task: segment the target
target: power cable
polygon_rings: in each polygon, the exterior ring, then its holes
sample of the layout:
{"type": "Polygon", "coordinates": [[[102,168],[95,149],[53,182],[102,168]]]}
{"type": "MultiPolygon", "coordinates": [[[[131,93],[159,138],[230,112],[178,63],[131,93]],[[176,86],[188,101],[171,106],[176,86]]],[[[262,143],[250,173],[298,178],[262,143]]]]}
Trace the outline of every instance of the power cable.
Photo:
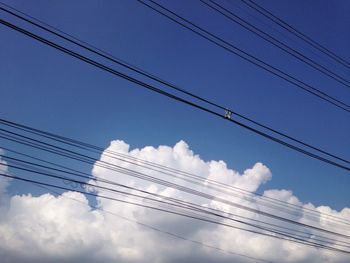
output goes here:
{"type": "MultiPolygon", "coordinates": [[[[325,214],[320,212],[316,210],[308,209],[302,206],[294,205],[289,203],[283,202],[277,199],[271,198],[237,187],[231,186],[208,179],[204,179],[203,177],[189,173],[186,173],[182,171],[169,169],[169,167],[156,165],[154,163],[146,162],[142,162],[146,164],[151,165],[151,167],[145,166],[138,163],[144,161],[136,158],[131,158],[130,161],[123,159],[104,153],[104,155],[114,159],[118,161],[126,162],[130,164],[144,168],[153,171],[159,172],[165,175],[175,176],[176,178],[183,179],[182,175],[183,176],[189,176],[191,180],[184,180],[187,182],[202,186],[204,182],[207,187],[211,189],[222,191],[223,188],[225,192],[232,196],[232,191],[244,195],[253,195],[257,196],[268,203],[262,202],[261,204],[259,199],[254,199],[250,196],[248,196],[248,200],[254,201],[264,206],[272,208],[276,208],[274,205],[279,205],[278,210],[280,212],[287,212],[291,209],[297,209],[298,213],[300,213],[300,210],[304,212],[307,217],[308,212],[312,218],[315,214],[316,216],[322,215],[325,220],[329,220],[331,219],[335,222],[344,224],[349,225],[349,221],[343,219],[329,214],[325,214]],[[157,167],[160,169],[155,169],[152,167],[157,167]],[[192,179],[196,179],[195,183],[192,179]],[[273,205],[269,205],[270,201],[273,205]],[[213,183],[214,187],[211,186],[213,183]]],[[[81,147],[66,141],[55,138],[51,138],[46,135],[41,134],[43,137],[51,139],[57,142],[63,143],[72,146],[78,147],[78,149],[82,149],[86,150],[90,148],[81,147]]],[[[91,152],[102,154],[100,153],[104,151],[101,147],[101,151],[93,151],[91,152]]],[[[41,135],[36,132],[31,131],[32,134],[41,135]]],[[[22,156],[24,154],[16,152],[22,156]]],[[[240,195],[234,194],[238,197],[240,195]]],[[[127,155],[121,155],[125,157],[127,155]]],[[[3,149],[8,149],[4,147],[3,149]]],[[[36,147],[31,145],[29,146],[36,147]]]]}
{"type": "MultiPolygon", "coordinates": [[[[348,251],[328,246],[305,240],[295,237],[284,234],[281,236],[276,235],[258,231],[247,228],[240,227],[231,225],[223,222],[218,222],[214,220],[195,216],[189,214],[183,213],[143,204],[115,198],[87,192],[75,189],[74,191],[80,193],[110,200],[123,203],[151,209],[158,211],[185,217],[198,220],[209,223],[216,224],[222,226],[240,230],[252,233],[280,239],[317,248],[320,248],[337,252],[348,254],[350,254],[350,251],[348,251]]],[[[59,186],[38,181],[10,175],[0,173],[0,176],[19,180],[31,183],[34,183],[59,189],[71,191],[71,189],[64,187],[59,186]]],[[[84,182],[68,179],[68,180],[84,184],[89,184],[84,182]]],[[[277,230],[274,234],[280,234],[277,230]]],[[[61,179],[67,179],[62,177],[61,179]]],[[[264,228],[258,227],[262,229],[264,228]]]]}
{"type": "Polygon", "coordinates": [[[124,67],[142,75],[151,79],[170,88],[206,103],[219,109],[230,112],[239,117],[258,126],[276,134],[283,137],[298,143],[302,145],[312,149],[336,159],[350,164],[350,161],[346,160],[342,158],[329,153],[319,148],[313,146],[300,140],[278,131],[265,125],[255,121],[227,107],[222,106],[217,103],[192,93],[175,85],[147,72],[146,71],[128,63],[94,46],[71,35],[66,33],[61,30],[33,17],[18,10],[5,4],[4,5],[25,16],[29,17],[31,19],[26,19],[25,17],[21,16],[10,11],[0,7],[0,9],[35,26],[59,37],[65,40],[113,62],[124,67]],[[32,20],[37,21],[33,22],[32,20]]]}
{"type": "MultiPolygon", "coordinates": [[[[238,190],[242,194],[249,194],[259,196],[259,198],[266,199],[266,202],[270,202],[274,204],[281,205],[278,209],[279,212],[283,211],[287,208],[292,208],[300,210],[307,214],[310,213],[310,215],[322,215],[325,220],[330,220],[331,218],[335,222],[344,224],[349,225],[349,222],[346,220],[329,214],[325,214],[315,210],[307,209],[302,206],[299,206],[284,202],[277,199],[265,197],[265,196],[236,187],[228,187],[227,185],[211,180],[206,179],[204,184],[211,183],[216,183],[220,186],[225,189],[232,190],[228,192],[238,190]]],[[[175,174],[168,174],[171,169],[165,166],[158,166],[162,170],[156,170],[152,168],[145,166],[140,167],[150,170],[159,172],[163,174],[174,176],[177,178],[183,179],[178,175],[190,175],[190,179],[197,179],[196,183],[190,180],[184,180],[187,182],[194,183],[198,185],[203,185],[204,178],[189,173],[185,173],[175,169],[175,174]]],[[[143,160],[137,159],[130,159],[133,161],[127,161],[127,163],[135,165],[140,166],[139,162],[143,160]]],[[[28,146],[37,148],[39,146],[31,144],[27,144],[28,141],[23,144],[29,145],[28,146]]],[[[271,207],[273,206],[263,203],[260,204],[264,206],[271,207]]],[[[259,199],[251,199],[249,196],[249,200],[253,200],[259,203],[259,199]]],[[[126,162],[124,159],[117,158],[118,161],[126,162]]],[[[67,142],[59,140],[59,142],[67,144],[67,142]]],[[[116,158],[107,154],[106,156],[110,157],[114,159],[116,158]]],[[[63,154],[64,157],[72,158],[71,156],[67,156],[63,154]]],[[[219,190],[219,189],[208,186],[209,188],[219,190]]],[[[16,140],[15,142],[22,143],[24,142],[16,140]]],[[[2,148],[6,150],[10,150],[8,148],[4,147],[2,148]]],[[[75,146],[74,144],[68,143],[68,145],[75,146]]],[[[52,152],[47,149],[42,149],[50,152],[52,152]]],[[[18,154],[23,155],[25,154],[16,152],[18,154]]],[[[80,149],[87,149],[85,148],[77,147],[80,149]]],[[[62,152],[58,153],[62,156],[62,152]]],[[[148,161],[147,164],[151,164],[148,161]]],[[[102,152],[97,152],[100,154],[102,152]]],[[[98,161],[97,159],[93,161],[98,161]]],[[[57,142],[57,138],[55,141],[57,142]]],[[[13,152],[13,150],[9,151],[13,152]]]]}
{"type": "MultiPolygon", "coordinates": [[[[307,224],[303,223],[279,216],[253,208],[234,202],[218,197],[208,194],[204,193],[200,191],[188,188],[188,187],[173,183],[139,172],[117,165],[102,161],[95,162],[95,159],[85,155],[50,144],[33,139],[22,135],[17,135],[40,143],[44,145],[68,152],[70,154],[75,154],[74,157],[69,157],[81,161],[85,162],[91,159],[90,163],[110,170],[118,172],[127,173],[131,176],[139,179],[158,184],[168,187],[173,188],[186,193],[201,197],[209,200],[213,200],[241,209],[254,213],[269,217],[273,219],[284,221],[291,224],[298,225],[331,234],[346,238],[350,238],[343,234],[320,228],[307,224]],[[86,159],[85,161],[80,159],[79,158],[82,157],[86,159]],[[77,158],[75,156],[79,157],[77,158]]],[[[16,134],[16,133],[9,132],[9,133],[16,134]]]]}
{"type": "MultiPolygon", "coordinates": [[[[100,182],[134,191],[139,192],[143,194],[150,195],[175,203],[176,206],[179,206],[179,203],[182,207],[193,209],[202,213],[209,213],[209,215],[220,216],[216,213],[225,214],[225,219],[231,220],[232,216],[235,217],[274,227],[269,229],[274,231],[278,228],[282,228],[283,230],[281,233],[293,234],[298,237],[305,238],[310,236],[312,234],[298,230],[280,226],[280,225],[273,224],[250,218],[227,212],[209,207],[205,207],[191,202],[185,201],[180,200],[172,197],[165,196],[147,191],[139,189],[129,186],[117,183],[113,181],[93,177],[89,174],[81,172],[78,174],[59,169],[57,169],[11,157],[5,155],[1,155],[0,157],[6,160],[7,162],[6,166],[10,168],[21,169],[20,167],[11,165],[11,163],[20,164],[18,165],[24,166],[26,171],[32,172],[39,171],[38,173],[43,175],[47,175],[47,171],[42,169],[42,168],[65,174],[76,176],[80,178],[91,180],[95,182],[100,182]],[[293,232],[301,233],[307,236],[302,236],[298,234],[294,234],[293,232]],[[34,166],[34,170],[32,170],[34,166]]],[[[327,237],[318,236],[313,234],[313,240],[322,242],[326,242],[330,243],[334,241],[339,243],[343,243],[345,245],[336,245],[345,247],[350,248],[350,243],[339,240],[334,239],[327,237]]],[[[42,162],[47,163],[47,162],[41,159],[36,158],[32,156],[27,156],[32,159],[36,159],[42,162]]],[[[58,166],[65,168],[63,169],[71,170],[70,168],[59,165],[58,166]]],[[[110,192],[115,193],[111,189],[110,192]]],[[[69,180],[66,176],[63,177],[69,180]]],[[[149,197],[144,199],[149,200],[149,197]]],[[[103,190],[107,190],[104,187],[103,190]]],[[[122,192],[118,192],[119,194],[122,192]]]]}
{"type": "Polygon", "coordinates": [[[239,48],[219,37],[202,28],[190,21],[168,9],[152,0],[149,0],[152,4],[163,10],[158,9],[153,6],[146,3],[142,0],[136,0],[140,3],[146,6],[156,12],[162,15],[172,21],[180,25],[186,29],[194,33],[229,52],[238,56],[245,60],[274,75],[315,96],[334,105],[335,106],[348,112],[350,112],[350,105],[347,104],[308,84],[277,68],[269,64],[239,48]],[[164,9],[167,13],[163,12],[164,9]],[[168,15],[171,14],[172,16],[168,15]],[[177,20],[180,19],[181,21],[177,20]]]}
{"type": "Polygon", "coordinates": [[[0,19],[0,23],[4,25],[28,36],[65,53],[76,58],[101,69],[112,74],[134,83],[149,90],[156,92],[167,97],[186,104],[216,116],[227,120],[251,131],[264,137],[268,139],[276,142],[301,153],[313,158],[343,169],[349,171],[350,171],[350,168],[310,152],[274,137],[242,123],[214,111],[210,109],[185,99],[179,97],[175,95],[160,89],[127,75],[113,69],[104,65],[61,46],[37,35],[30,32],[14,25],[4,20],[0,19]]]}
{"type": "Polygon", "coordinates": [[[329,49],[305,34],[298,30],[294,27],[275,15],[271,12],[259,5],[255,2],[251,0],[240,0],[246,5],[262,15],[280,26],[297,37],[316,49],[329,57],[335,61],[350,69],[350,63],[346,60],[329,49]]]}
{"type": "MultiPolygon", "coordinates": [[[[127,221],[135,224],[169,236],[178,239],[186,241],[194,244],[197,245],[215,250],[232,255],[241,257],[260,262],[273,263],[275,262],[265,260],[260,258],[253,257],[248,255],[227,250],[204,243],[197,240],[192,239],[158,228],[149,224],[143,223],[143,222],[126,217],[101,207],[90,204],[90,208],[91,207],[96,210],[102,211],[104,213],[109,214],[127,221]]],[[[77,199],[70,197],[66,196],[62,196],[59,192],[51,189],[47,187],[41,185],[33,184],[35,185],[44,189],[45,189],[50,192],[63,197],[63,198],[70,199],[79,203],[86,205],[86,204],[77,199]]]]}
{"type": "Polygon", "coordinates": [[[231,21],[237,24],[254,34],[260,37],[269,43],[287,53],[302,62],[303,62],[311,67],[316,70],[331,78],[341,84],[349,88],[350,87],[350,83],[348,80],[315,61],[293,48],[284,43],[276,38],[253,25],[240,17],[231,10],[229,10],[216,2],[211,0],[201,0],[201,2],[213,10],[217,12],[231,21]]]}

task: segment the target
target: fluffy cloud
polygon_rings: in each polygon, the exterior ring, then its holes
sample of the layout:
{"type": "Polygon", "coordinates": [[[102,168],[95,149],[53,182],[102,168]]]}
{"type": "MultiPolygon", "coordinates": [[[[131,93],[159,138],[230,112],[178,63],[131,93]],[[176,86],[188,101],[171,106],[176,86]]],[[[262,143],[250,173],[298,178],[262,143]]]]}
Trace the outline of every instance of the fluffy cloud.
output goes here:
{"type": "MultiPolygon", "coordinates": [[[[9,179],[5,177],[0,177],[0,198],[2,195],[3,197],[6,192],[6,189],[9,183],[9,179]]],[[[7,174],[8,172],[8,167],[5,165],[7,164],[6,161],[5,161],[0,158],[0,173],[3,174],[7,174]]],[[[0,154],[4,154],[4,152],[1,148],[0,150],[0,154]]]]}
{"type": "MultiPolygon", "coordinates": [[[[7,200],[4,197],[8,181],[0,178],[0,198],[7,201],[1,204],[0,229],[0,252],[1,262],[156,262],[254,262],[254,260],[227,253],[170,236],[135,222],[140,222],[162,230],[180,235],[189,240],[195,240],[224,250],[277,262],[349,262],[349,257],[338,253],[311,248],[288,242],[207,223],[100,198],[96,198],[99,209],[92,208],[85,195],[75,192],[66,192],[60,195],[46,194],[38,196],[26,195],[14,196],[7,200]]],[[[163,146],[129,150],[129,145],[120,140],[112,142],[101,157],[101,162],[109,162],[124,168],[145,172],[149,175],[200,191],[204,190],[209,194],[219,198],[230,198],[231,202],[247,205],[253,208],[276,213],[274,208],[257,199],[243,199],[240,194],[235,195],[202,186],[165,174],[153,171],[113,158],[108,151],[113,151],[137,158],[197,174],[208,184],[211,179],[228,185],[254,191],[271,178],[271,173],[265,165],[258,163],[241,174],[227,167],[224,161],[205,161],[191,151],[185,142],[180,141],[173,147],[163,146]]],[[[117,172],[113,172],[96,164],[91,172],[98,178],[111,180],[155,193],[183,199],[201,205],[219,209],[253,219],[260,219],[270,223],[277,223],[272,219],[257,215],[217,201],[198,197],[164,186],[158,185],[117,172]]],[[[336,216],[341,216],[350,220],[350,208],[345,208],[339,213],[326,206],[315,207],[311,204],[303,204],[291,191],[271,189],[263,194],[267,197],[278,199],[289,203],[336,216]]],[[[321,214],[314,214],[312,219],[305,211],[300,209],[289,216],[301,222],[313,222],[319,226],[334,227],[321,214]]],[[[111,195],[105,191],[97,190],[97,195],[111,195]]],[[[124,196],[112,195],[121,199],[135,201],[124,196]]],[[[142,200],[145,205],[155,205],[148,201],[142,200]]],[[[280,211],[280,216],[289,211],[280,211]]],[[[231,221],[231,225],[242,226],[231,221]]],[[[8,172],[3,165],[3,172],[8,172]]]]}

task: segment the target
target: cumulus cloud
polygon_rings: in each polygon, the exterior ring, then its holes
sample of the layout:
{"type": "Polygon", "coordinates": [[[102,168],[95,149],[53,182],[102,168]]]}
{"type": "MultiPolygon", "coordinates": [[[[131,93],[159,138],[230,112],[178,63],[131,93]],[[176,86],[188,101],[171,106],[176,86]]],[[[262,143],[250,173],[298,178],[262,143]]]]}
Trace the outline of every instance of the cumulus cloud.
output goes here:
{"type": "MultiPolygon", "coordinates": [[[[86,196],[78,192],[68,191],[60,195],[46,194],[38,196],[26,195],[16,195],[7,200],[7,204],[1,204],[3,209],[0,218],[0,254],[1,262],[155,262],[163,263],[182,262],[255,262],[253,260],[236,255],[222,252],[208,247],[213,246],[220,249],[276,262],[349,262],[349,258],[342,254],[313,248],[212,224],[168,214],[97,197],[97,208],[91,207],[86,196]],[[144,226],[140,222],[158,229],[180,235],[186,239],[206,243],[207,247],[166,234],[144,226]]],[[[170,181],[179,185],[200,191],[205,190],[207,194],[220,198],[228,198],[233,202],[256,209],[285,215],[288,211],[278,211],[256,198],[243,198],[239,193],[235,196],[208,186],[212,180],[251,191],[255,191],[273,177],[270,171],[264,164],[258,162],[252,167],[240,173],[228,167],[224,161],[205,161],[195,154],[183,140],[173,146],[145,147],[141,149],[131,149],[128,144],[120,140],[112,141],[100,158],[100,162],[108,162],[123,168],[144,172],[153,177],[170,181]],[[190,172],[202,177],[205,186],[198,185],[170,175],[147,169],[110,156],[110,150],[136,158],[190,172]]],[[[260,219],[270,223],[276,223],[273,219],[261,216],[208,198],[198,197],[166,186],[153,183],[101,167],[97,161],[91,172],[96,178],[111,180],[150,192],[183,199],[204,206],[219,209],[252,219],[260,219]]],[[[340,216],[350,220],[350,209],[345,207],[340,213],[327,206],[316,207],[311,204],[303,204],[291,191],[272,189],[264,192],[264,196],[331,215],[340,216]]],[[[310,222],[310,215],[301,209],[288,215],[301,222],[310,222]]],[[[318,213],[313,213],[312,218],[321,227],[333,227],[325,217],[318,213]]],[[[0,179],[0,197],[5,194],[8,181],[0,179]]],[[[96,188],[97,196],[112,194],[96,188]]],[[[123,200],[131,200],[124,196],[112,195],[123,200]]],[[[155,205],[143,199],[142,204],[155,205]]],[[[8,172],[6,166],[0,167],[4,172],[8,172]]]]}
{"type": "MultiPolygon", "coordinates": [[[[6,189],[9,183],[9,179],[5,177],[0,177],[0,198],[3,197],[6,192],[6,189]]],[[[6,161],[4,160],[0,157],[0,173],[2,174],[6,174],[8,173],[8,169],[6,161]]],[[[1,148],[0,150],[0,154],[4,154],[4,152],[1,148]]]]}

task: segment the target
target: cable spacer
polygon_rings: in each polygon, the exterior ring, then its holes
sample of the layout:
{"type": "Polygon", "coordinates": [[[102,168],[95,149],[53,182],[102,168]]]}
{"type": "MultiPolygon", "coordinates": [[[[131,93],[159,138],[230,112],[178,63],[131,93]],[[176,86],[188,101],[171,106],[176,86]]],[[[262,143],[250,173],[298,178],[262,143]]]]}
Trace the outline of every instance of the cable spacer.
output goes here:
{"type": "Polygon", "coordinates": [[[224,117],[227,119],[231,120],[232,112],[233,111],[231,111],[227,109],[226,108],[224,117]]]}

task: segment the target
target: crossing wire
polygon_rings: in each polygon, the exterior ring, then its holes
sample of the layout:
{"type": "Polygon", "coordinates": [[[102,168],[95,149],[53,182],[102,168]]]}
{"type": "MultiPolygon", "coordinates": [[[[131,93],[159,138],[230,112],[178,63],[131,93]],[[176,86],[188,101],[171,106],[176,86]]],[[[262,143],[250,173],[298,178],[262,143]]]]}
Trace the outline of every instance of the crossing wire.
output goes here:
{"type": "Polygon", "coordinates": [[[277,24],[283,28],[308,44],[318,50],[322,53],[326,55],[335,61],[350,69],[350,63],[346,60],[340,56],[336,54],[328,48],[322,45],[307,35],[298,30],[290,24],[286,22],[269,11],[265,8],[255,2],[251,0],[241,0],[242,2],[265,17],[277,24]]]}
{"type": "Polygon", "coordinates": [[[164,80],[143,70],[112,55],[88,43],[83,41],[52,26],[42,21],[20,11],[8,5],[2,4],[9,8],[10,8],[23,15],[31,19],[28,19],[11,11],[4,8],[0,7],[0,9],[35,26],[59,37],[65,40],[89,51],[93,53],[140,74],[160,83],[170,88],[206,103],[219,109],[231,112],[235,115],[243,119],[278,135],[298,143],[309,148],[336,159],[350,164],[350,161],[325,151],[317,147],[311,145],[305,142],[278,131],[272,128],[260,123],[237,112],[207,99],[190,92],[164,80]]]}
{"type": "Polygon", "coordinates": [[[322,65],[303,54],[295,49],[291,47],[269,34],[258,28],[252,24],[243,19],[231,10],[229,10],[216,2],[211,0],[199,0],[204,4],[228,19],[231,21],[236,23],[247,30],[260,37],[274,46],[284,51],[290,55],[303,62],[311,67],[345,86],[349,88],[350,87],[350,83],[348,80],[322,65]]]}
{"type": "Polygon", "coordinates": [[[156,12],[186,29],[194,33],[216,45],[233,54],[276,76],[286,81],[308,93],[309,93],[347,112],[350,112],[350,105],[347,104],[308,84],[285,72],[278,68],[271,65],[241,49],[208,31],[202,28],[185,18],[166,8],[153,0],[149,0],[154,6],[147,3],[143,0],[136,0],[140,3],[146,6],[156,12]],[[158,8],[154,7],[157,6],[158,8]]]}
{"type": "Polygon", "coordinates": [[[303,223],[287,218],[283,217],[263,211],[235,202],[227,200],[223,198],[218,197],[193,189],[174,183],[167,181],[163,179],[159,179],[153,176],[140,172],[135,171],[124,167],[101,160],[97,162],[95,159],[89,156],[55,145],[31,138],[27,136],[21,135],[10,131],[6,131],[7,133],[12,134],[21,138],[28,139],[35,143],[39,143],[45,147],[39,147],[34,145],[37,149],[41,149],[47,151],[47,147],[49,148],[48,152],[52,152],[59,155],[62,155],[62,150],[64,154],[69,154],[65,156],[76,160],[98,166],[113,171],[119,172],[126,173],[131,176],[142,180],[154,183],[164,186],[173,188],[188,194],[194,195],[210,200],[214,200],[230,206],[245,210],[254,213],[269,217],[276,220],[280,220],[288,223],[305,227],[326,233],[334,235],[345,238],[350,238],[349,236],[336,232],[322,228],[316,227],[312,225],[303,223]],[[55,151],[58,150],[59,152],[55,151]]]}
{"type": "Polygon", "coordinates": [[[270,140],[294,150],[310,157],[316,159],[347,171],[350,171],[350,168],[346,166],[298,147],[256,129],[231,118],[227,118],[226,116],[221,114],[206,107],[202,106],[197,103],[193,102],[170,93],[132,77],[123,73],[80,54],[62,46],[55,43],[49,40],[6,21],[0,18],[0,23],[8,27],[25,35],[38,41],[54,48],[62,52],[78,59],[112,74],[134,83],[142,87],[188,105],[220,118],[224,119],[270,140]]]}
{"type": "MultiPolygon", "coordinates": [[[[11,122],[4,122],[3,124],[12,128],[49,139],[67,145],[94,153],[102,154],[115,160],[129,163],[137,166],[168,175],[172,175],[178,178],[182,178],[181,176],[189,177],[202,183],[204,179],[197,175],[154,163],[143,160],[139,158],[134,158],[128,155],[121,154],[114,151],[106,150],[100,147],[65,137],[54,134],[11,122]]],[[[283,210],[293,209],[302,210],[304,213],[312,215],[323,215],[326,220],[333,220],[336,222],[348,225],[350,224],[348,220],[328,214],[322,213],[316,210],[310,209],[305,207],[284,202],[280,200],[269,197],[237,187],[227,185],[207,178],[204,183],[215,185],[214,189],[222,188],[226,190],[239,192],[239,193],[247,195],[255,195],[267,202],[283,206],[283,210]]],[[[23,156],[23,153],[17,153],[23,156]]],[[[193,182],[188,180],[187,180],[189,182],[193,182]]]]}
{"type": "MultiPolygon", "coordinates": [[[[309,246],[347,254],[350,254],[350,251],[345,250],[336,248],[329,246],[305,240],[284,234],[282,236],[274,234],[280,234],[277,230],[273,235],[265,232],[261,232],[247,228],[240,227],[228,224],[224,222],[220,222],[210,219],[200,217],[183,212],[179,212],[158,207],[143,204],[116,198],[109,196],[82,191],[75,189],[73,191],[80,193],[96,197],[118,202],[145,208],[150,209],[157,211],[171,214],[201,221],[226,227],[248,232],[255,234],[271,237],[292,242],[309,246]]],[[[64,190],[73,190],[68,188],[35,180],[29,179],[17,176],[0,173],[2,177],[14,179],[26,182],[38,184],[64,190]]],[[[61,179],[65,179],[70,181],[88,185],[88,183],[81,181],[61,177],[61,179]]],[[[39,173],[38,171],[34,173],[39,173]]]]}
{"type": "MultiPolygon", "coordinates": [[[[66,169],[64,170],[55,168],[44,165],[23,160],[23,159],[14,158],[6,155],[0,155],[0,157],[6,160],[7,162],[6,166],[10,168],[21,169],[20,167],[11,165],[13,163],[16,165],[20,165],[28,168],[33,169],[33,167],[41,169],[44,168],[45,170],[40,170],[39,173],[44,175],[48,175],[47,174],[46,170],[58,172],[68,175],[72,175],[83,179],[92,180],[95,182],[100,182],[104,183],[108,185],[116,186],[130,190],[133,190],[140,193],[153,196],[158,197],[169,202],[173,202],[177,206],[193,209],[202,213],[207,213],[211,215],[222,217],[221,214],[224,213],[226,219],[230,220],[235,217],[251,221],[269,226],[269,229],[274,230],[277,228],[282,228],[281,233],[293,234],[298,237],[304,238],[308,238],[310,235],[310,233],[295,229],[293,229],[270,223],[235,214],[229,213],[229,212],[202,206],[191,202],[181,200],[171,197],[163,196],[163,195],[150,192],[129,186],[115,182],[110,180],[102,179],[94,177],[90,174],[78,171],[71,172],[70,168],[50,162],[28,155],[17,153],[23,156],[26,156],[32,159],[38,160],[46,164],[50,164],[66,169]],[[294,232],[300,233],[304,235],[294,234],[294,232]]],[[[321,236],[313,234],[313,240],[322,242],[326,242],[330,243],[332,242],[343,243],[344,245],[339,244],[336,246],[340,246],[350,248],[350,243],[339,240],[321,236]]],[[[33,172],[36,170],[25,170],[33,172]]],[[[11,153],[15,151],[10,150],[11,153]]],[[[1,166],[6,164],[0,164],[1,166]]]]}

